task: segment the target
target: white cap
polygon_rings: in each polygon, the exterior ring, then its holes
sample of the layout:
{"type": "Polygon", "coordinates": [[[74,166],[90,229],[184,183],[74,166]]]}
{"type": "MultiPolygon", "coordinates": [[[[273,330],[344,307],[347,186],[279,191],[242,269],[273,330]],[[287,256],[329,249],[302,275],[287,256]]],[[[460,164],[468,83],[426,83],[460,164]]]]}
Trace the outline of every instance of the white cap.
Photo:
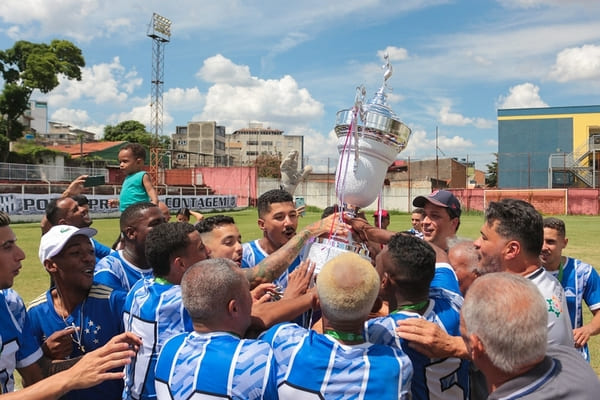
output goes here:
{"type": "Polygon", "coordinates": [[[74,226],[66,225],[57,225],[52,227],[49,231],[42,236],[39,249],[39,257],[42,264],[43,264],[45,260],[52,258],[61,252],[67,242],[75,235],[84,235],[90,238],[94,236],[97,232],[97,229],[86,227],[82,228],[78,228],[74,226]]]}

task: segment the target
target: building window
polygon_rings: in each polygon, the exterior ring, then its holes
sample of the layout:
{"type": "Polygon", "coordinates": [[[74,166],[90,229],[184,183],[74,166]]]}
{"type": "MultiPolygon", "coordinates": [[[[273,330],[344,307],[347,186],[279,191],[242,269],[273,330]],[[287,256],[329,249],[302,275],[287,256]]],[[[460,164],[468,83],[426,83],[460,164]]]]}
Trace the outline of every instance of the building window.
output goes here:
{"type": "Polygon", "coordinates": [[[273,142],[271,141],[263,141],[262,140],[261,145],[266,146],[272,146],[273,144],[273,142]]]}
{"type": "Polygon", "coordinates": [[[177,159],[187,159],[187,154],[185,153],[181,153],[177,154],[177,159]]]}
{"type": "Polygon", "coordinates": [[[254,140],[249,140],[248,142],[247,140],[247,145],[251,146],[255,145],[254,146],[258,145],[258,141],[254,140]]]}
{"type": "Polygon", "coordinates": [[[246,154],[248,156],[257,156],[258,154],[258,152],[256,151],[247,151],[246,154]]]}
{"type": "Polygon", "coordinates": [[[178,140],[177,143],[179,145],[187,145],[187,140],[178,140]]]}

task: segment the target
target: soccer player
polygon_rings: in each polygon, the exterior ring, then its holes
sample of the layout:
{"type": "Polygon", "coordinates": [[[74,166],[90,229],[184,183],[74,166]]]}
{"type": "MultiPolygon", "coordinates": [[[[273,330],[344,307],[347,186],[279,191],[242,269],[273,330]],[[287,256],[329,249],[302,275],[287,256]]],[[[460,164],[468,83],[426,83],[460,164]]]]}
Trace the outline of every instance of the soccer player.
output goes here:
{"type": "MultiPolygon", "coordinates": [[[[242,268],[249,268],[255,266],[268,256],[286,244],[296,233],[298,222],[298,215],[294,204],[292,195],[284,190],[279,189],[275,189],[266,192],[259,196],[257,205],[258,211],[258,226],[263,232],[262,238],[249,242],[243,244],[242,268]]],[[[300,257],[297,257],[282,274],[274,279],[273,283],[284,289],[287,285],[288,274],[298,267],[300,263],[300,257]]]]}
{"type": "Polygon", "coordinates": [[[564,222],[557,218],[549,217],[544,219],[544,242],[540,256],[543,266],[558,279],[565,291],[566,299],[574,336],[575,345],[586,360],[590,361],[589,349],[587,344],[591,336],[600,334],[600,277],[597,271],[590,265],[578,259],[562,255],[562,250],[567,246],[568,240],[564,222]],[[585,302],[593,315],[593,317],[587,324],[583,324],[583,302],[585,302]]]}
{"type": "MultiPolygon", "coordinates": [[[[89,213],[89,208],[87,205],[87,198],[83,195],[76,195],[72,197],[64,197],[52,199],[46,206],[46,213],[44,219],[46,223],[42,223],[42,234],[46,233],[52,226],[59,225],[71,225],[80,228],[91,226],[93,221],[89,213]]],[[[112,252],[110,248],[92,238],[97,262],[98,261],[112,252]]]]}
{"type": "Polygon", "coordinates": [[[405,340],[398,338],[395,333],[397,321],[409,318],[423,318],[437,324],[450,334],[458,336],[460,332],[460,306],[462,306],[462,297],[452,292],[437,288],[430,294],[430,284],[435,272],[435,252],[428,243],[414,236],[405,234],[396,234],[376,258],[376,268],[381,278],[380,297],[388,302],[391,312],[388,316],[367,320],[366,325],[366,340],[373,343],[388,345],[403,350],[411,360],[414,370],[411,388],[413,399],[468,399],[469,389],[468,363],[458,358],[432,359],[412,349],[405,340]]]}
{"type": "Polygon", "coordinates": [[[184,332],[192,332],[192,322],[181,301],[181,279],[184,273],[189,267],[197,262],[208,258],[208,253],[199,234],[192,225],[184,222],[176,222],[156,225],[148,234],[146,240],[146,258],[153,271],[153,278],[139,280],[128,293],[124,308],[123,320],[126,331],[131,331],[144,340],[134,362],[126,368],[124,399],[156,399],[156,394],[154,387],[154,372],[158,354],[166,341],[174,335],[184,332]]]}
{"type": "Polygon", "coordinates": [[[413,206],[423,208],[425,212],[425,216],[422,222],[422,229],[424,240],[434,244],[448,252],[449,245],[448,240],[456,237],[456,233],[460,225],[461,205],[457,198],[451,192],[444,190],[437,190],[426,196],[418,196],[413,201],[413,206]]]}
{"type": "Polygon", "coordinates": [[[353,253],[344,253],[327,262],[317,276],[316,286],[321,307],[324,335],[291,323],[280,324],[271,328],[260,337],[272,345],[278,366],[277,381],[280,398],[361,398],[410,399],[410,382],[412,375],[412,366],[406,354],[401,349],[364,342],[363,325],[371,310],[378,294],[380,283],[379,276],[369,261],[353,253]]]}
{"type": "Polygon", "coordinates": [[[75,365],[68,369],[57,373],[30,386],[15,392],[3,392],[0,396],[1,400],[55,400],[60,398],[70,391],[94,386],[106,380],[123,379],[123,373],[117,370],[130,362],[141,342],[139,338],[130,333],[123,333],[113,338],[104,346],[83,356],[75,365]]]}
{"type": "Polygon", "coordinates": [[[128,291],[139,279],[152,277],[152,268],[148,267],[145,255],[145,243],[147,234],[156,226],[165,222],[164,216],[157,205],[150,203],[137,203],[124,210],[120,217],[120,225],[121,235],[124,247],[99,261],[95,269],[95,282],[117,289],[128,291]]]}
{"type": "MultiPolygon", "coordinates": [[[[347,231],[345,224],[338,224],[339,215],[330,215],[305,227],[278,249],[264,258],[255,266],[243,269],[250,283],[251,289],[261,284],[272,282],[288,269],[289,265],[294,262],[309,239],[328,233],[334,228],[337,234],[346,235],[347,231]]],[[[240,265],[242,261],[242,254],[241,235],[232,217],[224,215],[215,215],[204,219],[196,224],[196,229],[200,232],[203,242],[210,251],[213,258],[225,258],[230,259],[240,265]]]]}
{"type": "Polygon", "coordinates": [[[21,263],[25,256],[23,250],[16,244],[17,238],[10,226],[10,219],[8,215],[0,210],[0,341],[1,345],[0,360],[0,393],[8,393],[14,391],[14,377],[13,373],[16,368],[23,379],[24,386],[31,385],[42,378],[42,371],[38,362],[42,357],[42,350],[31,334],[30,320],[27,316],[23,301],[19,295],[11,288],[15,278],[21,268],[21,263]]]}
{"type": "Polygon", "coordinates": [[[408,233],[412,234],[422,239],[424,238],[423,233],[422,223],[425,217],[425,209],[418,207],[412,210],[411,217],[411,224],[412,226],[408,233]]]}
{"type": "Polygon", "coordinates": [[[486,377],[490,394],[488,399],[597,399],[600,392],[600,381],[588,363],[583,360],[572,347],[559,345],[548,346],[547,311],[548,304],[532,280],[510,273],[491,273],[477,279],[471,286],[467,294],[461,311],[462,321],[461,332],[470,357],[486,377]]]}
{"type": "MultiPolygon", "coordinates": [[[[62,365],[66,367],[71,365],[81,356],[104,345],[114,336],[124,331],[119,317],[122,313],[126,293],[93,283],[95,258],[93,248],[90,238],[98,232],[92,228],[78,228],[68,225],[56,225],[43,235],[40,243],[39,256],[41,262],[50,275],[55,286],[31,302],[27,312],[31,322],[31,330],[40,347],[54,332],[69,332],[71,335],[63,335],[60,340],[52,345],[47,344],[43,347],[46,356],[54,360],[63,360],[62,365]]],[[[91,388],[71,392],[64,399],[84,399],[88,400],[114,398],[121,395],[123,387],[123,381],[107,381],[91,388]]]]}
{"type": "Polygon", "coordinates": [[[155,384],[157,396],[161,399],[183,400],[191,398],[195,394],[201,397],[244,399],[277,399],[275,376],[276,368],[272,350],[268,344],[260,340],[241,339],[250,325],[252,301],[250,294],[248,281],[241,270],[233,261],[224,259],[209,259],[195,264],[186,271],[182,279],[181,286],[183,304],[192,318],[194,331],[190,333],[183,333],[173,337],[163,346],[157,362],[155,384]]]}

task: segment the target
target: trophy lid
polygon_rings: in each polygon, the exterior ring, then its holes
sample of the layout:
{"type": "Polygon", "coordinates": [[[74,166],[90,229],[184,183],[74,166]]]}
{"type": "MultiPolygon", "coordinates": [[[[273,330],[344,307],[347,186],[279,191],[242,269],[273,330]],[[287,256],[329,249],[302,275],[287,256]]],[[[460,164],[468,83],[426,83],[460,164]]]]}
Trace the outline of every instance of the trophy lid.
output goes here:
{"type": "Polygon", "coordinates": [[[367,137],[387,144],[396,147],[398,152],[402,151],[406,146],[411,134],[411,129],[405,125],[388,105],[386,101],[387,97],[386,93],[387,85],[387,81],[392,75],[393,70],[386,53],[384,57],[386,61],[383,84],[372,99],[366,104],[362,103],[365,92],[364,88],[360,87],[357,96],[355,108],[347,109],[339,111],[336,115],[336,122],[335,131],[338,137],[346,135],[354,117],[356,107],[359,107],[358,117],[360,118],[360,122],[357,121],[357,129],[359,136],[367,137]]]}

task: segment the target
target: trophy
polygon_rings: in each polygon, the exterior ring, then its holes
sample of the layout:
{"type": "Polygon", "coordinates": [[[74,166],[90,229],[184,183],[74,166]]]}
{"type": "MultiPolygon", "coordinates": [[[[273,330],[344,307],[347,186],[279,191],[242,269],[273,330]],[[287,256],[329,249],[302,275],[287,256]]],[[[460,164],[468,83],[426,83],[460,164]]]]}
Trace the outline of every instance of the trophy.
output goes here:
{"type": "MultiPolygon", "coordinates": [[[[383,84],[372,99],[366,105],[364,102],[366,91],[363,86],[358,87],[353,107],[339,111],[336,115],[335,131],[338,138],[337,148],[340,155],[337,167],[335,181],[336,194],[339,201],[340,209],[355,216],[359,209],[372,203],[380,193],[388,167],[393,163],[399,153],[406,148],[412,130],[400,120],[386,102],[387,82],[392,75],[393,70],[387,54],[385,56],[383,84]]],[[[310,248],[308,258],[316,264],[315,273],[330,259],[343,252],[350,251],[355,252],[366,258],[370,257],[365,245],[353,243],[351,236],[345,238],[333,236],[328,238],[317,238],[310,248]]]]}

